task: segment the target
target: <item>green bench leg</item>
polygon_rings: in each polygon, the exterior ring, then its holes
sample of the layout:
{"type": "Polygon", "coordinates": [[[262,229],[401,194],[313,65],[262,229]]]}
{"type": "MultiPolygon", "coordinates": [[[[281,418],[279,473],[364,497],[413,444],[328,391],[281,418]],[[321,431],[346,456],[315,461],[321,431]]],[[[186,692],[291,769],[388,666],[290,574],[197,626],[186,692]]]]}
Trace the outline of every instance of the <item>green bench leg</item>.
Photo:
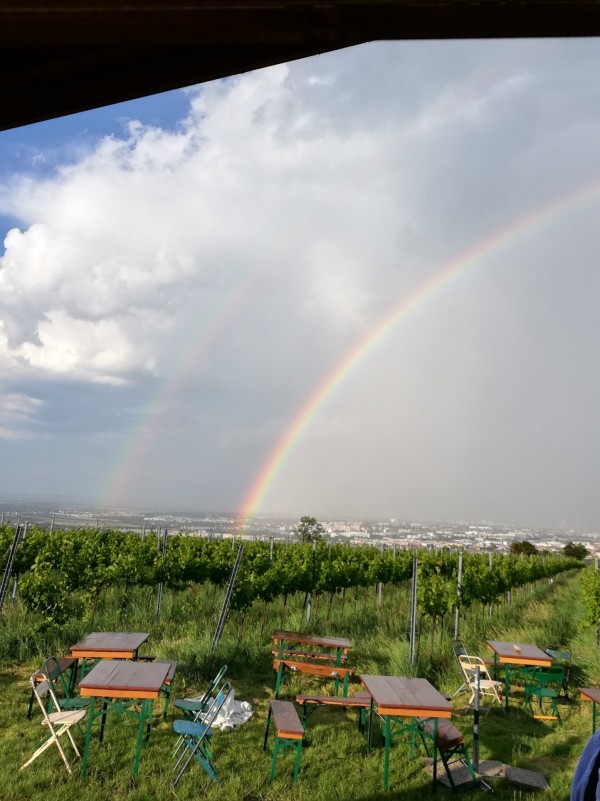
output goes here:
{"type": "Polygon", "coordinates": [[[293,781],[297,781],[300,766],[302,749],[302,739],[290,739],[282,738],[276,735],[274,744],[270,776],[270,781],[273,781],[275,775],[279,748],[285,749],[286,748],[294,749],[296,752],[293,775],[293,781]]]}

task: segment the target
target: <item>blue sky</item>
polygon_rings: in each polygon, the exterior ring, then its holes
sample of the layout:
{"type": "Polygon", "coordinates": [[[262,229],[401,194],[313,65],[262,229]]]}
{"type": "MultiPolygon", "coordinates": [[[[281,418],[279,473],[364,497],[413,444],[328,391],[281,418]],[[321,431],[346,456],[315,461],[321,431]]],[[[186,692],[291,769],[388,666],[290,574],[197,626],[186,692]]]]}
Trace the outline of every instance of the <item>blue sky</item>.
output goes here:
{"type": "Polygon", "coordinates": [[[200,86],[0,133],[0,486],[5,493],[56,494],[116,506],[235,511],[312,395],[398,304],[438,280],[449,264],[506,229],[520,231],[503,239],[396,324],[349,372],[311,418],[265,492],[260,511],[293,515],[459,519],[585,527],[600,527],[598,415],[600,323],[597,316],[600,194],[600,92],[594,78],[600,66],[597,40],[374,43],[200,86]]]}

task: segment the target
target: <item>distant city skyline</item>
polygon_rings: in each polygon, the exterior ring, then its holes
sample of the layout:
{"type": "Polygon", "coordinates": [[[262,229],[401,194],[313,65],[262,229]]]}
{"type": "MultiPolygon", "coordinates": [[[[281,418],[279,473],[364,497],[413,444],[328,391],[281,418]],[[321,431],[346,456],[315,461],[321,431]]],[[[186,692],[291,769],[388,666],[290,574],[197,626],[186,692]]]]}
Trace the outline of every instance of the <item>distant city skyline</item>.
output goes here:
{"type": "Polygon", "coordinates": [[[324,519],[507,520],[530,526],[582,529],[600,527],[600,419],[599,315],[600,91],[593,79],[600,67],[600,44],[592,39],[372,43],[191,88],[0,133],[0,445],[0,490],[9,493],[78,498],[101,507],[228,510],[242,518],[258,513],[324,519]]]}

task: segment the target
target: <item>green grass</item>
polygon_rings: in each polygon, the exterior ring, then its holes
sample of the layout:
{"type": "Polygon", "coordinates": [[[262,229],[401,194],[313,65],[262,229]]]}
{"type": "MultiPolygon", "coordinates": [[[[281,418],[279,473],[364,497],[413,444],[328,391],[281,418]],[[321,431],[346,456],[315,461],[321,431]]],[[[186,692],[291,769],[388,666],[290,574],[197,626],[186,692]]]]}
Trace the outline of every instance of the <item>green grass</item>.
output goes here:
{"type": "MultiPolygon", "coordinates": [[[[380,742],[370,755],[357,726],[357,713],[319,709],[310,716],[298,783],[292,784],[293,755],[280,756],[275,782],[269,783],[272,737],[266,754],[262,748],[267,709],[273,686],[270,632],[275,628],[305,628],[302,597],[255,607],[246,614],[232,612],[215,658],[208,654],[221,597],[208,587],[193,587],[181,593],[166,593],[160,620],[154,620],[154,592],[136,589],[125,598],[114,590],[103,598],[93,620],[73,620],[59,630],[38,631],[36,620],[26,613],[19,602],[7,606],[0,628],[0,798],[34,801],[112,801],[124,797],[135,799],[222,799],[324,801],[335,799],[422,801],[434,797],[422,748],[414,760],[408,760],[408,743],[400,737],[391,750],[390,793],[382,790],[383,768],[380,742]],[[80,777],[76,760],[74,776],[69,777],[54,746],[22,773],[18,770],[40,739],[39,713],[27,722],[28,676],[50,653],[65,653],[70,644],[91,630],[149,630],[151,637],[148,652],[179,660],[176,695],[200,692],[222,663],[227,663],[237,699],[251,701],[255,716],[236,732],[214,734],[215,760],[223,781],[216,786],[195,763],[174,790],[172,786],[172,712],[167,723],[157,717],[148,748],[143,752],[138,782],[132,787],[131,777],[136,731],[136,721],[109,719],[104,745],[94,736],[87,777],[80,777]]],[[[483,609],[470,612],[461,621],[461,634],[471,650],[484,655],[485,638],[570,646],[575,664],[570,703],[560,704],[564,723],[534,721],[522,710],[522,694],[514,693],[508,720],[497,708],[481,721],[480,757],[542,772],[551,785],[545,797],[553,801],[568,799],[573,769],[591,731],[591,705],[577,701],[576,686],[600,686],[600,659],[594,630],[583,625],[578,574],[540,585],[532,595],[528,587],[514,594],[512,607],[497,607],[491,619],[483,609]]],[[[426,676],[442,691],[451,694],[461,682],[449,647],[455,622],[447,620],[436,631],[432,651],[428,624],[424,624],[417,666],[409,665],[406,631],[408,595],[406,588],[385,589],[383,607],[378,606],[374,590],[349,593],[344,603],[337,597],[328,622],[328,598],[321,599],[311,625],[313,631],[347,636],[353,643],[350,661],[360,672],[426,676]]],[[[286,677],[281,696],[292,698],[297,691],[324,691],[323,683],[304,677],[286,677]]],[[[471,752],[472,713],[464,711],[465,694],[456,699],[453,722],[463,732],[471,752]]],[[[533,795],[505,783],[493,783],[498,799],[526,799],[533,795]]],[[[439,787],[436,798],[450,797],[450,790],[439,787]]]]}

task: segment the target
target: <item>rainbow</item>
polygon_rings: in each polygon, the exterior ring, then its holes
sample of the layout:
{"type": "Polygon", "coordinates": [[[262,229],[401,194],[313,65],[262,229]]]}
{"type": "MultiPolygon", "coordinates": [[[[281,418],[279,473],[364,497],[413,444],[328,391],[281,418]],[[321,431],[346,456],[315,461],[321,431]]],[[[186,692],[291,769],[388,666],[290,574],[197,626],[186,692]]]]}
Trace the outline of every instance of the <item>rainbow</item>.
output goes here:
{"type": "Polygon", "coordinates": [[[402,297],[378,323],[342,357],[321,383],[313,390],[296,413],[268,456],[248,490],[237,515],[237,529],[241,529],[256,514],[275,479],[299,440],[321,408],[350,374],[399,324],[444,290],[455,280],[477,265],[482,265],[486,258],[498,252],[541,225],[550,221],[560,214],[588,200],[600,191],[600,180],[596,178],[593,182],[545,205],[537,208],[531,213],[514,221],[485,238],[450,261],[408,295],[402,297]]]}

